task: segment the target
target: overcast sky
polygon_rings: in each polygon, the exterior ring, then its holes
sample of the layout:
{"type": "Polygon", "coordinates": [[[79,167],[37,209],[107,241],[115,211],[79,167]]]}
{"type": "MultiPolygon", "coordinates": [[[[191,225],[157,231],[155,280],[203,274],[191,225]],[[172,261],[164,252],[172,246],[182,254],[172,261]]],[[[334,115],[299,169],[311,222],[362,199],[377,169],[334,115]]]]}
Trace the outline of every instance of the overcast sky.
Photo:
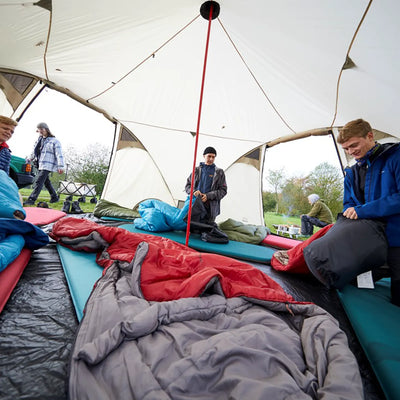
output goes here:
{"type": "MultiPolygon", "coordinates": [[[[8,142],[14,155],[27,157],[32,153],[33,145],[37,138],[36,127],[39,122],[46,122],[54,135],[61,141],[63,148],[71,146],[82,149],[90,144],[99,143],[111,148],[114,134],[114,125],[100,114],[84,106],[64,95],[50,89],[46,89],[31,106],[25,114],[16,129],[12,139],[8,142]]],[[[303,176],[313,170],[316,166],[325,161],[340,168],[331,137],[312,137],[278,145],[266,151],[264,171],[273,170],[284,168],[287,177],[296,176],[303,176]]]]}

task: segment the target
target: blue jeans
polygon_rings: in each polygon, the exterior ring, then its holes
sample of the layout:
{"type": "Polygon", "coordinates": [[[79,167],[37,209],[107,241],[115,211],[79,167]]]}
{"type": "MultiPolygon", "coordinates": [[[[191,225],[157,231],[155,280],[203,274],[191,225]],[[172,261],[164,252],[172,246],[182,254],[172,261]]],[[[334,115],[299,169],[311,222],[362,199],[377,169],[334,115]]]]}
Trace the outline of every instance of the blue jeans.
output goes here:
{"type": "Polygon", "coordinates": [[[328,225],[328,223],[320,221],[319,219],[315,217],[311,217],[305,214],[301,216],[301,234],[304,235],[312,235],[313,233],[314,226],[320,227],[324,227],[328,225]]]}
{"type": "Polygon", "coordinates": [[[50,181],[49,176],[51,172],[51,171],[44,170],[40,170],[38,174],[35,182],[33,188],[33,190],[28,199],[28,201],[33,201],[34,203],[38,197],[44,185],[50,194],[51,198],[51,200],[55,200],[58,199],[58,196],[50,181]]]}

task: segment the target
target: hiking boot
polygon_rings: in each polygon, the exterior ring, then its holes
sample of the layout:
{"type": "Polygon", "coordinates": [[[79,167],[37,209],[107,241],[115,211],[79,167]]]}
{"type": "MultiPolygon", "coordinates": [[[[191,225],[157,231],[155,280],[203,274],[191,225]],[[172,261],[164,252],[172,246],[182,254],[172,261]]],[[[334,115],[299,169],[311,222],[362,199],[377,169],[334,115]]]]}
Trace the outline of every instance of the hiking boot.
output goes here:
{"type": "Polygon", "coordinates": [[[71,213],[78,214],[80,214],[84,212],[81,208],[80,209],[79,202],[77,201],[73,201],[71,207],[71,213]]]}
{"type": "Polygon", "coordinates": [[[95,204],[97,203],[97,199],[98,198],[94,197],[90,199],[90,203],[95,204]]]}
{"type": "Polygon", "coordinates": [[[61,211],[62,211],[68,214],[69,213],[70,213],[71,206],[71,202],[69,201],[64,201],[63,206],[61,211]]]}
{"type": "Polygon", "coordinates": [[[37,206],[37,207],[42,208],[49,208],[48,204],[45,202],[42,201],[38,203],[37,206]]]}
{"type": "Polygon", "coordinates": [[[25,206],[30,205],[34,205],[35,203],[35,201],[29,199],[22,204],[25,206]]]}
{"type": "Polygon", "coordinates": [[[71,195],[70,195],[64,199],[67,201],[72,201],[73,200],[73,196],[71,195]]]}
{"type": "Polygon", "coordinates": [[[59,201],[59,196],[51,198],[49,202],[51,203],[55,203],[59,201]]]}
{"type": "Polygon", "coordinates": [[[82,196],[78,198],[78,202],[82,202],[85,203],[86,201],[86,200],[85,196],[82,196]]]}

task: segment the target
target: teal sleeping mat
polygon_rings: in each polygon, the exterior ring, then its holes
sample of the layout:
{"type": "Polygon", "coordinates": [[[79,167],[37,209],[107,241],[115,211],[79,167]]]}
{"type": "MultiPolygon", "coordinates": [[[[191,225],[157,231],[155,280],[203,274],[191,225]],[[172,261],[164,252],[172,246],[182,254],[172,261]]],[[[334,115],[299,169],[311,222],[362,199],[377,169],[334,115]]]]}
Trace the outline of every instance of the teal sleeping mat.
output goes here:
{"type": "MultiPolygon", "coordinates": [[[[257,245],[230,240],[229,243],[225,244],[206,242],[202,240],[200,235],[191,233],[189,239],[189,247],[190,247],[199,251],[213,253],[229,257],[250,261],[269,264],[273,255],[276,250],[262,245],[257,245]]],[[[175,241],[181,244],[185,244],[186,238],[186,233],[182,231],[150,232],[135,228],[133,224],[124,224],[119,226],[119,227],[135,233],[150,234],[167,238],[175,241]]]]}
{"type": "Polygon", "coordinates": [[[56,245],[69,288],[77,316],[78,320],[81,321],[85,305],[97,280],[102,276],[103,268],[96,263],[96,254],[84,252],[74,251],[60,245],[56,245]]]}
{"type": "Polygon", "coordinates": [[[375,289],[359,289],[352,285],[348,285],[340,291],[338,291],[339,297],[356,334],[376,375],[385,395],[388,400],[400,400],[400,308],[390,303],[390,279],[383,279],[375,283],[375,289]]]}

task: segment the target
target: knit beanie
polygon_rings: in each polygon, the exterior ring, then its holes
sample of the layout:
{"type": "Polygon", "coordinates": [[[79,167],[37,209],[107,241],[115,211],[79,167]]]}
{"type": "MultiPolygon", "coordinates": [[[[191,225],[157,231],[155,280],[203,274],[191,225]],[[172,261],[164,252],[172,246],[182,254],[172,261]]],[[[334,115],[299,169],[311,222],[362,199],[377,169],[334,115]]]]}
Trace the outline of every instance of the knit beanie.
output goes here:
{"type": "Polygon", "coordinates": [[[37,126],[38,129],[44,129],[49,131],[49,128],[47,124],[43,122],[40,122],[37,126]]]}
{"type": "Polygon", "coordinates": [[[310,194],[308,197],[308,199],[311,203],[312,204],[313,204],[321,198],[316,194],[310,194]]]}
{"type": "Polygon", "coordinates": [[[203,155],[210,154],[215,154],[216,157],[217,153],[215,149],[216,148],[214,148],[210,146],[208,147],[206,147],[203,153],[203,155]]]}

